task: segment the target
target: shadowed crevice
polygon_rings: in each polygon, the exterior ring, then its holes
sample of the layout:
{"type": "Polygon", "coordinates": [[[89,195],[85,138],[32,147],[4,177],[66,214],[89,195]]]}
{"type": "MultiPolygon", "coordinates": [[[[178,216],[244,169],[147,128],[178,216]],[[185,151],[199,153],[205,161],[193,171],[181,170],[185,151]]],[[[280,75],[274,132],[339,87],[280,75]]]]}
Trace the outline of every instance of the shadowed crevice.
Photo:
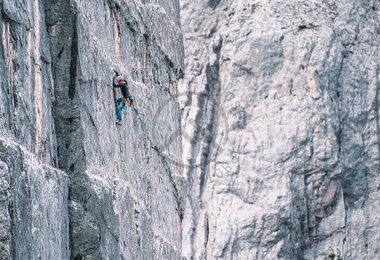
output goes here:
{"type": "Polygon", "coordinates": [[[69,98],[72,99],[74,98],[75,94],[76,83],[77,75],[78,55],[78,39],[77,26],[76,19],[74,16],[73,21],[73,32],[71,46],[71,53],[70,74],[69,93],[69,98]]]}
{"type": "Polygon", "coordinates": [[[221,1],[222,0],[209,0],[207,4],[208,6],[209,7],[213,9],[214,9],[218,6],[221,1]]]}

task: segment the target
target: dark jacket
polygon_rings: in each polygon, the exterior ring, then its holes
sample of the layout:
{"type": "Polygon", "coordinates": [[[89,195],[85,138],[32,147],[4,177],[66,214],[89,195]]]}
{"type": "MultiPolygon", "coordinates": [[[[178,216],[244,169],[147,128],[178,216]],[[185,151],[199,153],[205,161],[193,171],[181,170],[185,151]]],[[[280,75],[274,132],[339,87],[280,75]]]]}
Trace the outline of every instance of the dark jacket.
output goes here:
{"type": "Polygon", "coordinates": [[[123,96],[125,98],[132,98],[132,96],[131,96],[129,91],[127,82],[126,82],[122,84],[115,83],[115,78],[117,77],[114,77],[113,82],[113,87],[116,88],[120,88],[123,96]]]}

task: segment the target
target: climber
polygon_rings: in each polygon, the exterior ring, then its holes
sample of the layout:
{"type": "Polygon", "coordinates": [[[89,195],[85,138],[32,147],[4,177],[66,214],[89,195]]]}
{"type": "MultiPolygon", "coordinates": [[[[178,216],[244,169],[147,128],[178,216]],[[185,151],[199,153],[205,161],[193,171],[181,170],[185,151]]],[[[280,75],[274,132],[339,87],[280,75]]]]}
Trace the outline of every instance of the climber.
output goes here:
{"type": "Polygon", "coordinates": [[[115,91],[116,88],[120,88],[122,93],[122,98],[115,99],[116,105],[116,111],[117,119],[116,123],[117,125],[121,125],[122,117],[122,110],[127,106],[131,106],[133,102],[133,99],[129,92],[128,85],[124,77],[122,76],[115,70],[116,71],[114,71],[116,75],[113,79],[113,90],[115,91]],[[116,81],[117,83],[114,82],[116,81]]]}

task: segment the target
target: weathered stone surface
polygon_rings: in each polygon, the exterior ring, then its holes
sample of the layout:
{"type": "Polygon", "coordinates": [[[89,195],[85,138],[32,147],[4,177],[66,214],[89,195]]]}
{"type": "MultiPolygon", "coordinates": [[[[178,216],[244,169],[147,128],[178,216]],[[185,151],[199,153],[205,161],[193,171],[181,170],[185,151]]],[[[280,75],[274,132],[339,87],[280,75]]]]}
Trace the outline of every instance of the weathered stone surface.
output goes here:
{"type": "Polygon", "coordinates": [[[7,164],[1,161],[0,166],[0,217],[1,215],[0,224],[0,259],[9,259],[10,257],[11,241],[10,230],[10,215],[8,209],[9,206],[10,190],[9,170],[7,164]]]}
{"type": "Polygon", "coordinates": [[[181,11],[186,53],[185,79],[181,84],[184,133],[184,156],[189,188],[183,229],[183,253],[190,259],[380,259],[380,245],[379,190],[380,184],[379,143],[380,36],[379,32],[380,2],[375,0],[363,1],[229,1],[225,0],[195,1],[181,0],[181,11]]]}
{"type": "Polygon", "coordinates": [[[0,253],[1,259],[68,259],[70,254],[68,233],[69,229],[68,206],[68,176],[63,172],[43,164],[35,158],[35,156],[16,144],[12,140],[0,138],[0,171],[1,175],[0,190],[0,200],[1,206],[0,217],[0,253]]]}
{"type": "Polygon", "coordinates": [[[55,151],[54,123],[51,113],[51,91],[53,84],[51,79],[50,54],[44,18],[44,8],[40,1],[3,0],[1,6],[0,29],[1,33],[0,56],[0,83],[1,87],[0,96],[0,132],[2,136],[13,136],[22,145],[44,162],[51,165],[56,156],[55,151]]]}
{"type": "Polygon", "coordinates": [[[180,112],[178,103],[166,104],[176,90],[178,80],[182,75],[184,53],[179,18],[179,4],[177,0],[155,1],[94,0],[46,0],[42,1],[22,0],[2,0],[0,4],[1,11],[0,28],[1,37],[0,52],[0,135],[5,138],[2,145],[8,147],[10,140],[16,141],[17,158],[8,157],[8,148],[1,148],[7,154],[1,157],[0,204],[9,209],[0,212],[0,255],[12,259],[162,259],[180,259],[181,225],[183,212],[181,183],[184,183],[181,165],[170,162],[162,153],[164,149],[174,158],[181,160],[181,139],[170,140],[170,135],[180,128],[180,112]],[[114,74],[113,69],[119,70],[128,80],[135,106],[124,113],[123,127],[115,127],[115,111],[111,81],[114,74]],[[25,190],[17,197],[13,197],[19,187],[25,190]],[[31,154],[29,159],[20,159],[24,154],[31,154]],[[47,206],[53,213],[44,213],[47,206]],[[15,221],[19,213],[24,217],[15,221]],[[52,200],[43,201],[46,195],[52,200]]]}

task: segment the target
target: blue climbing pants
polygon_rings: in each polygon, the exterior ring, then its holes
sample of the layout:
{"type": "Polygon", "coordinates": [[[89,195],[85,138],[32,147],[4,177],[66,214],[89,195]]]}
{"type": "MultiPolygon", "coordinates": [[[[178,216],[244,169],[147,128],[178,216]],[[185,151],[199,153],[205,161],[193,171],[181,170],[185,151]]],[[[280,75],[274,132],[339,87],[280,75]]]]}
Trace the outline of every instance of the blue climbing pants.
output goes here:
{"type": "Polygon", "coordinates": [[[117,106],[116,111],[117,119],[120,120],[122,119],[122,110],[124,109],[125,105],[124,100],[123,102],[123,98],[118,98],[117,101],[117,106]]]}

